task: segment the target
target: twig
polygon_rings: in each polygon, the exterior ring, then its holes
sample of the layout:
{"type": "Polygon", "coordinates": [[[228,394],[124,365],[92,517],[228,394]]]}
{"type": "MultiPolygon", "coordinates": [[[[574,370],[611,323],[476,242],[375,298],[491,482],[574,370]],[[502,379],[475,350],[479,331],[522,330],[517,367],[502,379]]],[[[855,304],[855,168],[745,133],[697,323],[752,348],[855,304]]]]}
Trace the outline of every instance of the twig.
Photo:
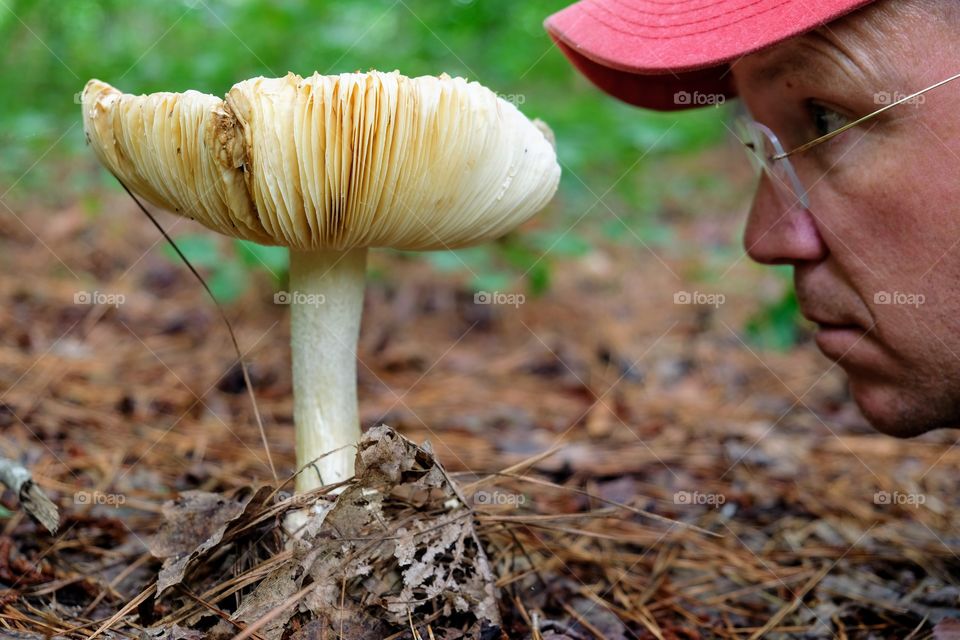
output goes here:
{"type": "Polygon", "coordinates": [[[572,607],[567,603],[563,603],[564,610],[574,618],[580,625],[586,629],[598,640],[607,640],[607,636],[572,607]]]}
{"type": "Polygon", "coordinates": [[[128,614],[135,609],[144,601],[156,591],[156,583],[152,584],[108,619],[90,636],[88,640],[92,640],[101,635],[128,614]]]}
{"type": "Polygon", "coordinates": [[[766,635],[769,631],[777,626],[786,616],[797,608],[802,602],[807,593],[815,587],[829,572],[833,565],[827,565],[813,576],[796,594],[793,601],[781,608],[765,625],[750,636],[749,640],[758,640],[766,635]]]}
{"type": "Polygon", "coordinates": [[[107,585],[108,589],[101,591],[93,601],[86,607],[82,613],[85,616],[89,615],[109,592],[109,590],[113,590],[116,586],[143,564],[151,559],[152,555],[148,552],[141,555],[138,559],[131,563],[124,569],[107,585]]]}
{"type": "MultiPolygon", "coordinates": [[[[193,593],[191,590],[181,585],[177,585],[186,595],[223,620],[233,625],[242,631],[244,630],[244,625],[235,620],[227,613],[193,593]]],[[[251,636],[258,640],[264,640],[262,636],[255,633],[251,636]]]]}
{"type": "Polygon", "coordinates": [[[33,480],[30,471],[18,463],[10,459],[0,458],[0,481],[17,495],[24,510],[32,516],[52,534],[56,534],[59,524],[59,512],[57,507],[33,480]]]}
{"type": "Polygon", "coordinates": [[[269,467],[275,483],[280,482],[273,461],[253,387],[236,335],[223,307],[216,298],[204,279],[189,261],[166,231],[119,177],[114,174],[116,179],[141,210],[149,219],[199,282],[212,300],[227,327],[229,335],[235,350],[249,397],[251,401],[255,417],[263,443],[269,467]]]}

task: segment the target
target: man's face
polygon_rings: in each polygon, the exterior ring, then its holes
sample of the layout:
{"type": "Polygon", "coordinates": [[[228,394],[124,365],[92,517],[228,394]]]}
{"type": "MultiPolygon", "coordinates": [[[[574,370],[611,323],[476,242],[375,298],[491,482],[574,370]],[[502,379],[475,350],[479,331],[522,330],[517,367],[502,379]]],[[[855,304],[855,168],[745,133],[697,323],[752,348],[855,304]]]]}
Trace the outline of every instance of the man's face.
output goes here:
{"type": "MultiPolygon", "coordinates": [[[[744,237],[749,256],[764,264],[793,264],[798,298],[804,315],[819,325],[815,340],[822,351],[848,373],[852,395],[869,421],[882,432],[907,437],[935,428],[960,426],[960,79],[902,105],[790,159],[809,195],[809,211],[783,200],[767,176],[761,180],[744,237]]],[[[814,32],[750,56],[733,66],[739,94],[754,118],[774,131],[788,151],[888,103],[960,72],[960,43],[949,20],[933,19],[911,1],[887,0],[814,32]]]]}

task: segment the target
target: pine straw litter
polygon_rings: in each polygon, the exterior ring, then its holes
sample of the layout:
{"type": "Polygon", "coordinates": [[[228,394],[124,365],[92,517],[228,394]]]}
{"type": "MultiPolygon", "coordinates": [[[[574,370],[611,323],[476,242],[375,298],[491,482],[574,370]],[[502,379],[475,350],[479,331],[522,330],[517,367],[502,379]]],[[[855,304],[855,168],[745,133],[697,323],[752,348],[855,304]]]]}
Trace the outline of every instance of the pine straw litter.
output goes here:
{"type": "MultiPolygon", "coordinates": [[[[280,482],[274,481],[226,332],[188,273],[151,249],[157,236],[124,199],[117,199],[93,225],[79,206],[21,213],[26,226],[45,229],[42,243],[14,219],[0,219],[0,455],[24,462],[64,515],[54,537],[20,512],[12,492],[2,498],[11,513],[0,533],[0,638],[274,638],[366,638],[956,638],[960,609],[960,569],[956,477],[960,454],[949,431],[902,442],[873,432],[857,417],[837,372],[807,344],[785,354],[748,348],[738,331],[773,281],[744,265],[716,286],[728,299],[722,307],[670,305],[677,289],[695,289],[696,256],[663,254],[676,279],[657,261],[617,245],[602,245],[580,260],[556,264],[552,292],[513,308],[476,304],[460,281],[398,254],[377,254],[369,290],[359,353],[362,420],[373,444],[357,453],[375,461],[350,484],[297,497],[288,494],[294,459],[285,309],[272,305],[273,283],[256,281],[243,300],[228,308],[250,371],[280,482]],[[119,306],[73,304],[77,291],[124,293],[119,306]]],[[[723,231],[706,223],[690,223],[681,229],[691,247],[723,231]]]]}

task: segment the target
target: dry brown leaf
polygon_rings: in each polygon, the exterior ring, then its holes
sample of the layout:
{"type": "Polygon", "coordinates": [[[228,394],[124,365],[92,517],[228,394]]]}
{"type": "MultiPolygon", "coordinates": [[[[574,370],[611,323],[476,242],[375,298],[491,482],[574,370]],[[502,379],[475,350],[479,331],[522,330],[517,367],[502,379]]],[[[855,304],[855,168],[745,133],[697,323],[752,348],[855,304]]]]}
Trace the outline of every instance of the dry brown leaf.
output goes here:
{"type": "Polygon", "coordinates": [[[178,500],[165,502],[163,509],[165,522],[156,535],[151,538],[149,548],[153,555],[165,561],[158,577],[157,592],[161,596],[169,587],[180,583],[190,565],[220,543],[229,525],[242,515],[251,503],[261,504],[271,489],[264,487],[257,491],[246,489],[235,492],[233,497],[225,497],[220,494],[198,491],[183,492],[178,500]]]}

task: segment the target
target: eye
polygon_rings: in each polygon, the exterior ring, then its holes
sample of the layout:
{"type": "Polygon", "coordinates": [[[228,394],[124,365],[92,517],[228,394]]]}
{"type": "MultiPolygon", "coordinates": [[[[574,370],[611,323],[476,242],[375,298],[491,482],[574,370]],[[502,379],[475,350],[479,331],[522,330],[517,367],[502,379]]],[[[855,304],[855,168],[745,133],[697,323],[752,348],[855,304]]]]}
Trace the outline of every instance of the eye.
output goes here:
{"type": "Polygon", "coordinates": [[[850,122],[848,117],[826,106],[816,102],[810,102],[808,105],[811,123],[817,136],[824,136],[837,130],[850,122]]]}

